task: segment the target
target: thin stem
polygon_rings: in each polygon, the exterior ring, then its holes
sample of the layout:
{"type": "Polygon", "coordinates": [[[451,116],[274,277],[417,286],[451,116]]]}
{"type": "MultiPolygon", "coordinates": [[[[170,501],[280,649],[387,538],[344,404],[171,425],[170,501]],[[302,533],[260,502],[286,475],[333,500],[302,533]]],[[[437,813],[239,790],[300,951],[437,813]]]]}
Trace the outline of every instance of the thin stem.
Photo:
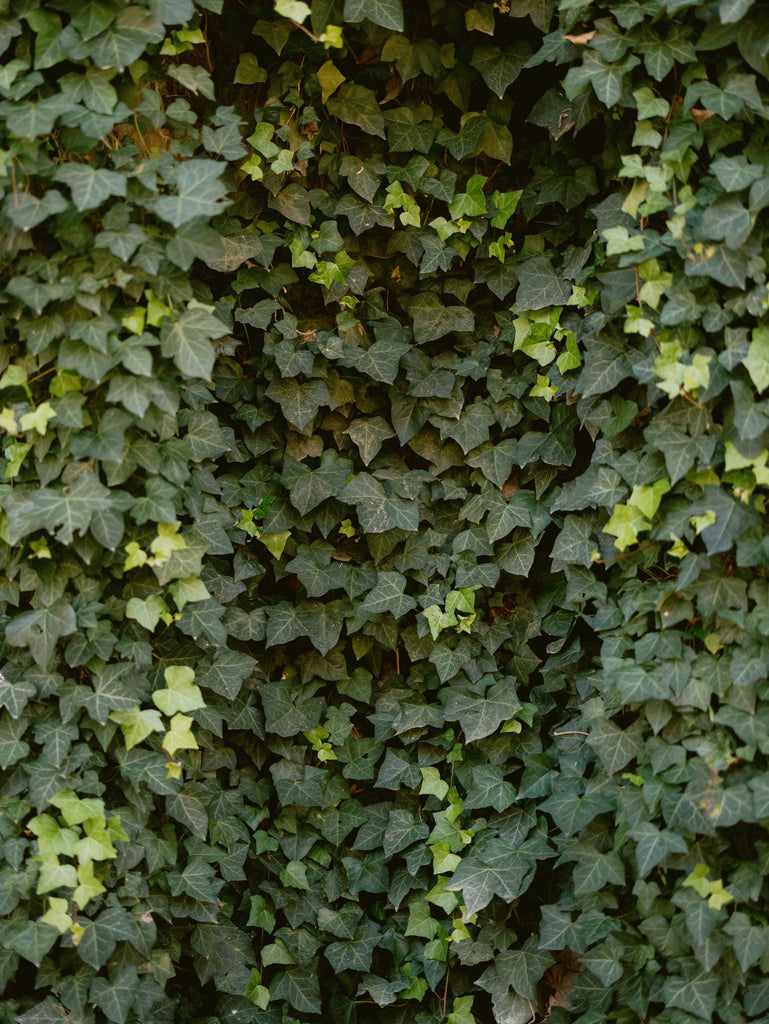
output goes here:
{"type": "Polygon", "coordinates": [[[448,989],[450,973],[450,964],[447,964],[443,996],[440,1000],[442,1017],[446,1017],[448,994],[448,989]]]}
{"type": "Polygon", "coordinates": [[[313,33],[303,25],[293,19],[289,19],[294,26],[304,32],[313,42],[318,43],[320,42],[320,38],[313,33]]]}

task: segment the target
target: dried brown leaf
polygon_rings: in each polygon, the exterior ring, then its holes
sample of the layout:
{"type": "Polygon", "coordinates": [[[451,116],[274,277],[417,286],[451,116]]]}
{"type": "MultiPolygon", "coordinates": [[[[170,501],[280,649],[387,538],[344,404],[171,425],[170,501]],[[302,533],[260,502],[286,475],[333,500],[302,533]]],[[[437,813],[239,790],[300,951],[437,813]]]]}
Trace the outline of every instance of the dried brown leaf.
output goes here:
{"type": "Polygon", "coordinates": [[[576,45],[585,45],[592,39],[595,34],[596,30],[593,29],[580,34],[565,34],[564,38],[576,45]]]}
{"type": "Polygon", "coordinates": [[[691,108],[691,114],[696,123],[699,125],[714,115],[714,111],[704,108],[695,108],[691,108]]]}
{"type": "Polygon", "coordinates": [[[556,962],[544,973],[543,980],[553,991],[548,1003],[548,1015],[556,1006],[569,1010],[571,992],[576,979],[583,969],[580,955],[567,948],[552,953],[556,962]]]}

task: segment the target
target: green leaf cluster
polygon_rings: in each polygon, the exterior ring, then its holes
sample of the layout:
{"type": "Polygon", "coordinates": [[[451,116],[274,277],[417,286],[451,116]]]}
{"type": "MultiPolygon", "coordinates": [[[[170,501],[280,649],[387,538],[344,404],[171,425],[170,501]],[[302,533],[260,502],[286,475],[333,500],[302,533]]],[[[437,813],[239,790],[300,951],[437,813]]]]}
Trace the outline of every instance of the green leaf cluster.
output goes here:
{"type": "Polygon", "coordinates": [[[744,0],[429,2],[392,0],[135,0],[0,1],[0,296],[3,312],[0,364],[0,1016],[3,1022],[440,1024],[753,1022],[769,1012],[769,866],[768,309],[769,22],[763,5],[744,0]]]}

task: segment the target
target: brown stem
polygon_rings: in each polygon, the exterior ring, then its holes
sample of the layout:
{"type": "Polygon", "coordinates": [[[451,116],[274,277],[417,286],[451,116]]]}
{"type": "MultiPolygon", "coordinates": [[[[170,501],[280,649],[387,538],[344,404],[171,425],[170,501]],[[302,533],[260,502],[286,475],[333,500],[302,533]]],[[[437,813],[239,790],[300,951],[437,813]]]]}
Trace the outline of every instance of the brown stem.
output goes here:
{"type": "Polygon", "coordinates": [[[603,559],[598,559],[595,564],[605,564],[631,557],[644,550],[651,548],[656,545],[650,543],[639,545],[639,546],[631,551],[623,552],[614,557],[603,559]]]}
{"type": "Polygon", "coordinates": [[[294,26],[304,32],[313,42],[318,43],[320,42],[320,38],[313,33],[303,25],[293,19],[289,19],[294,26]]]}

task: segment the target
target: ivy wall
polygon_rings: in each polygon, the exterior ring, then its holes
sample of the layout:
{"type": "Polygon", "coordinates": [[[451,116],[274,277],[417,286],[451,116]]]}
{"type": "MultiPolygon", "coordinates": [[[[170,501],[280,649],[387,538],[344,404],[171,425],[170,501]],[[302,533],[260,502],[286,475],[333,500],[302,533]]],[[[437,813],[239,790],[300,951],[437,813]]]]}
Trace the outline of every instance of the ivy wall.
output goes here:
{"type": "Polygon", "coordinates": [[[553,1024],[739,1024],[769,1020],[769,770],[769,554],[765,504],[769,478],[769,341],[765,208],[769,205],[769,6],[752,0],[408,0],[199,0],[0,0],[1,270],[0,654],[0,1020],[5,1024],[526,1024],[546,1018],[553,1024]]]}

